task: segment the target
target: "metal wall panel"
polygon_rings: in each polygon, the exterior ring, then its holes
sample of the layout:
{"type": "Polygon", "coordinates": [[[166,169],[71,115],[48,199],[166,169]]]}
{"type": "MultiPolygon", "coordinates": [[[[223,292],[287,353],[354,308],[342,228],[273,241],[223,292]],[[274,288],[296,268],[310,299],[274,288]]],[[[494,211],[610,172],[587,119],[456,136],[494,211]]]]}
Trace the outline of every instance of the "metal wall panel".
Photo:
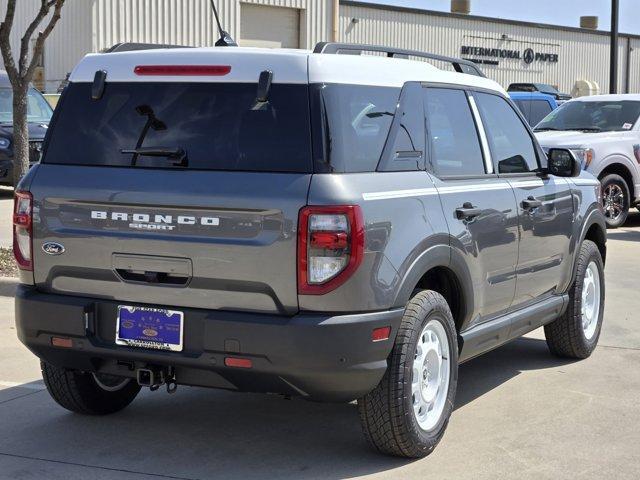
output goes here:
{"type": "Polygon", "coordinates": [[[640,39],[630,39],[630,45],[631,49],[629,61],[629,81],[630,87],[629,91],[633,93],[640,93],[640,39]]]}
{"type": "MultiPolygon", "coordinates": [[[[524,61],[500,59],[500,66],[481,65],[486,74],[506,87],[511,82],[542,82],[557,85],[562,90],[570,93],[577,79],[595,80],[599,83],[601,92],[609,93],[609,41],[607,36],[591,33],[477,20],[472,17],[464,18],[457,16],[436,15],[383,8],[342,5],[340,18],[340,34],[342,39],[349,42],[379,44],[433,52],[453,56],[460,56],[462,45],[518,50],[533,48],[537,51],[559,55],[559,63],[535,62],[527,66],[524,61]]],[[[619,48],[619,91],[625,91],[626,38],[622,37],[619,48]]],[[[632,74],[631,91],[640,91],[640,77],[632,74]]]]}
{"type": "MultiPolygon", "coordinates": [[[[94,0],[93,23],[95,37],[94,50],[99,50],[123,41],[132,41],[158,43],[174,43],[197,46],[210,46],[218,39],[214,20],[208,0],[94,0]]],[[[243,0],[242,3],[258,4],[267,6],[295,8],[301,10],[303,38],[302,47],[311,48],[318,38],[327,39],[331,28],[331,0],[243,0]]],[[[240,28],[240,0],[218,0],[217,4],[223,27],[235,38],[239,36],[240,28]]]]}

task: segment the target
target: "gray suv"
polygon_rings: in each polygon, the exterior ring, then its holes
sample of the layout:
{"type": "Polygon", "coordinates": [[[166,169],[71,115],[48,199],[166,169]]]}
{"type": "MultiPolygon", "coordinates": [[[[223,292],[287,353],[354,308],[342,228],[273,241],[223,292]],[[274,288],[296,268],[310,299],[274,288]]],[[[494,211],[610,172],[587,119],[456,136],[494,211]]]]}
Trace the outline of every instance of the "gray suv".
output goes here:
{"type": "Polygon", "coordinates": [[[142,386],[174,392],[180,384],[245,392],[266,392],[331,402],[357,401],[365,437],[380,452],[407,457],[427,456],[442,438],[454,405],[459,364],[544,325],[550,352],[570,358],[588,358],[598,342],[603,317],[606,232],[598,182],[582,169],[571,151],[552,148],[546,156],[504,90],[469,62],[422,53],[342,44],[320,44],[314,52],[233,48],[160,49],[89,55],[76,67],[57,108],[45,142],[42,162],[32,168],[17,189],[14,214],[15,250],[22,283],[15,298],[18,338],[41,359],[44,381],[54,401],[74,412],[99,415],[117,412],[133,401],[142,386]],[[406,59],[407,55],[450,64],[455,71],[441,70],[424,61],[406,59]],[[386,56],[341,54],[380,49],[386,56]]]}

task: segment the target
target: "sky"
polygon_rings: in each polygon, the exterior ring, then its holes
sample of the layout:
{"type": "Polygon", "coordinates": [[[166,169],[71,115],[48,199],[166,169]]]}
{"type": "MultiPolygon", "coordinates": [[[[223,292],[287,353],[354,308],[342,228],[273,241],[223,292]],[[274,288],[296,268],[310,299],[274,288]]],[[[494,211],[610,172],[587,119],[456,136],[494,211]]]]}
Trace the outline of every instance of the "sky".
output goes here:
{"type": "MultiPolygon", "coordinates": [[[[611,21],[611,0],[471,0],[471,14],[494,17],[560,25],[578,27],[580,15],[594,15],[599,16],[599,30],[609,30],[611,21]]],[[[620,0],[620,33],[640,34],[640,0],[620,0]]],[[[363,0],[369,3],[378,3],[441,11],[450,11],[450,0],[363,0]]]]}

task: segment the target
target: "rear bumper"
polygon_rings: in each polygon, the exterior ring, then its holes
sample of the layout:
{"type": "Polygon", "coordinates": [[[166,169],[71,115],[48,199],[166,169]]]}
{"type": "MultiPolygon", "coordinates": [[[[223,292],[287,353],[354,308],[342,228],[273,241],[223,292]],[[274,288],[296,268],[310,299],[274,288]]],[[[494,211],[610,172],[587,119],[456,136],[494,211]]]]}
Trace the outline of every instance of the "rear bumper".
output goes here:
{"type": "Polygon", "coordinates": [[[42,293],[32,287],[21,285],[16,294],[16,325],[19,338],[37,357],[60,367],[135,377],[137,369],[151,366],[174,367],[177,383],[235,390],[300,395],[327,401],[349,401],[368,393],[378,384],[387,368],[387,360],[403,313],[403,309],[350,315],[300,314],[292,317],[238,312],[180,309],[184,312],[184,350],[180,352],[163,352],[116,345],[115,334],[117,302],[88,298],[42,293]],[[251,369],[230,368],[224,365],[225,357],[251,358],[253,365],[251,369]],[[371,341],[372,329],[385,326],[393,327],[390,339],[375,343],[371,341]],[[53,347],[51,343],[51,336],[71,338],[73,347],[69,348],[53,347]]]}

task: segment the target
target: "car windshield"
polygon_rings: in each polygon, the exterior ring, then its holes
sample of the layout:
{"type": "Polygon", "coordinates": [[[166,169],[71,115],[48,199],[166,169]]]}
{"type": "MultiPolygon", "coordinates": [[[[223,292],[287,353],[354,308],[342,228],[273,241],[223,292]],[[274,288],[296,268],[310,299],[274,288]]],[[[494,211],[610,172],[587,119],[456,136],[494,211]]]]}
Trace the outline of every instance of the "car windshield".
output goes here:
{"type": "Polygon", "coordinates": [[[575,101],[566,103],[546,116],[536,127],[536,131],[550,130],[609,131],[624,131],[631,130],[636,123],[640,114],[640,101],[632,101],[575,101]]]}
{"type": "MultiPolygon", "coordinates": [[[[49,123],[53,110],[43,96],[34,89],[29,89],[28,94],[27,121],[37,123],[49,123]]],[[[13,93],[11,88],[0,88],[0,123],[13,123],[13,109],[12,105],[13,99],[13,93]]]]}

